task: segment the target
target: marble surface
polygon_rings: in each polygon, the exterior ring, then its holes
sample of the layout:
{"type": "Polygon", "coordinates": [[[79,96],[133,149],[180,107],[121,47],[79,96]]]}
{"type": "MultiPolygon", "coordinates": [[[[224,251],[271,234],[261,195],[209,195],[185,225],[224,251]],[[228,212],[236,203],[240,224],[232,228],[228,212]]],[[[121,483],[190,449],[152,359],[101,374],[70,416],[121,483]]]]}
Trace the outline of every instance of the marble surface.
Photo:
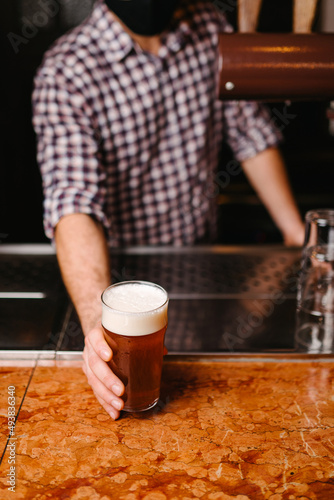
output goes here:
{"type": "MultiPolygon", "coordinates": [[[[8,448],[2,460],[0,486],[0,499],[51,499],[104,500],[113,499],[136,500],[194,499],[215,500],[285,500],[334,499],[334,362],[183,362],[167,361],[164,366],[162,394],[157,408],[141,414],[123,414],[119,421],[113,422],[95,400],[78,363],[46,362],[37,364],[20,411],[15,431],[18,436],[15,463],[16,483],[15,492],[9,491],[6,478],[8,471],[8,448]]],[[[21,376],[23,390],[28,372],[13,370],[7,377],[21,376]]],[[[6,378],[1,378],[1,395],[9,382],[6,378]]]]}
{"type": "Polygon", "coordinates": [[[6,443],[9,436],[8,419],[8,414],[14,412],[16,418],[18,413],[18,412],[35,364],[33,361],[16,361],[16,367],[12,366],[12,362],[0,361],[0,458],[5,450],[6,443]],[[12,391],[9,392],[9,387],[14,387],[15,401],[14,406],[10,404],[14,401],[7,398],[12,397],[12,391]],[[8,408],[13,408],[14,410],[8,410],[8,408]]]}

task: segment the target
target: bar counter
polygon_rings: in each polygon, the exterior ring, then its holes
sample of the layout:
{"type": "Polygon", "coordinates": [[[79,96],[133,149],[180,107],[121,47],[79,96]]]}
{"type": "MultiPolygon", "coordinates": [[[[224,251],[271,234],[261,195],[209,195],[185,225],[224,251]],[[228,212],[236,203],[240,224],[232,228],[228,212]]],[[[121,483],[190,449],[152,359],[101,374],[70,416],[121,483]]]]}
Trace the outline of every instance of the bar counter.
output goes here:
{"type": "Polygon", "coordinates": [[[334,360],[331,356],[317,359],[313,357],[233,358],[227,356],[207,357],[167,356],[164,365],[161,398],[154,409],[138,414],[122,413],[119,420],[113,421],[97,403],[81,369],[80,355],[61,360],[18,361],[15,366],[9,361],[1,363],[1,446],[3,451],[0,486],[2,499],[100,499],[153,500],[174,499],[237,500],[330,499],[334,497],[334,360]],[[17,422],[11,440],[7,426],[8,387],[15,386],[17,422]],[[9,489],[10,458],[15,469],[15,492],[9,489]]]}
{"type": "Polygon", "coordinates": [[[282,500],[333,499],[334,493],[334,355],[307,355],[294,350],[294,330],[296,287],[300,258],[300,250],[277,247],[138,248],[112,252],[112,280],[143,279],[160,283],[170,295],[169,320],[166,342],[169,352],[164,361],[161,396],[156,408],[140,414],[122,413],[119,420],[113,421],[99,405],[81,369],[83,341],[80,325],[62,285],[53,250],[49,246],[17,248],[2,246],[0,252],[0,398],[1,441],[0,499],[153,500],[175,499],[232,500],[282,500]]]}

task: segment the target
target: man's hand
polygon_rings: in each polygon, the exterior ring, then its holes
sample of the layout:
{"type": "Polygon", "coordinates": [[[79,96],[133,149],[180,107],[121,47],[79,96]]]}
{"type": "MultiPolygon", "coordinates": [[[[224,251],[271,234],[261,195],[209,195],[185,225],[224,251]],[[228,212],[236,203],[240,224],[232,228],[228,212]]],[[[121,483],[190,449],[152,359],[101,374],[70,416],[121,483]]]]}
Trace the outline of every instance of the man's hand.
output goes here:
{"type": "Polygon", "coordinates": [[[101,321],[97,326],[96,323],[101,316],[101,292],[110,285],[110,269],[109,252],[102,225],[88,215],[80,213],[75,213],[61,218],[56,227],[55,236],[58,259],[64,282],[79,316],[82,328],[85,335],[85,347],[83,353],[84,362],[83,369],[98,401],[113,419],[117,419],[124,404],[120,397],[124,392],[124,385],[112,372],[107,363],[112,358],[112,352],[104,337],[101,321]]]}
{"type": "Polygon", "coordinates": [[[85,345],[83,353],[83,370],[92,389],[98,401],[110,416],[115,420],[119,417],[120,413],[124,405],[123,401],[120,397],[124,392],[124,385],[114,373],[112,372],[107,363],[112,358],[112,351],[105,340],[102,327],[100,323],[85,336],[85,345]]]}

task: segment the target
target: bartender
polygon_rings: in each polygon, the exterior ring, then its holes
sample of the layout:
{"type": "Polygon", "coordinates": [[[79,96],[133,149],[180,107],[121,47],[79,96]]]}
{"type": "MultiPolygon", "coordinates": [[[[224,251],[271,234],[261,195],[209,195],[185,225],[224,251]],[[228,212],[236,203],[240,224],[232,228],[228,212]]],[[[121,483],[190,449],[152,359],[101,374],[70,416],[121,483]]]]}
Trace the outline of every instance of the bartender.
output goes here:
{"type": "Polygon", "coordinates": [[[232,31],[224,17],[210,1],[170,0],[98,0],[89,18],[81,25],[59,39],[47,53],[36,77],[33,96],[34,124],[38,139],[38,159],[43,179],[46,235],[54,241],[64,281],[78,313],[85,337],[83,370],[99,402],[114,420],[120,416],[124,386],[107,365],[113,353],[104,339],[101,323],[101,293],[110,283],[109,245],[191,245],[201,242],[214,242],[217,217],[216,199],[205,195],[217,169],[221,142],[226,141],[281,232],[286,245],[302,245],[304,230],[289,184],[284,164],[278,148],[280,136],[264,106],[253,102],[222,102],[218,100],[218,33],[232,31]]]}

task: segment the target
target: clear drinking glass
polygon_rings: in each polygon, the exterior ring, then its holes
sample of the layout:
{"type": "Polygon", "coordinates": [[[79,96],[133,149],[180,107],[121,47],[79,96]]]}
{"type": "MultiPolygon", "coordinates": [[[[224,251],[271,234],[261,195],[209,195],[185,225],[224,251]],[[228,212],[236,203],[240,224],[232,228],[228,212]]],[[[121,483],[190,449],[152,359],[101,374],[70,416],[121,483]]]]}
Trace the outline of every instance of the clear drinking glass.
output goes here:
{"type": "Polygon", "coordinates": [[[168,293],[161,287],[153,283],[142,281],[127,281],[112,285],[105,290],[102,295],[102,324],[106,339],[113,352],[112,359],[109,363],[110,368],[121,379],[125,386],[125,393],[123,397],[125,411],[136,412],[147,410],[153,407],[159,401],[164,348],[164,338],[167,326],[168,293]]]}
{"type": "Polygon", "coordinates": [[[305,233],[304,250],[312,246],[319,245],[334,245],[334,209],[315,209],[307,212],[305,216],[305,233]]]}
{"type": "Polygon", "coordinates": [[[297,309],[295,339],[295,346],[298,351],[313,353],[332,353],[334,348],[333,340],[334,334],[333,316],[334,310],[334,279],[333,275],[334,265],[334,209],[315,209],[306,213],[305,220],[305,236],[297,296],[297,309]]]}

